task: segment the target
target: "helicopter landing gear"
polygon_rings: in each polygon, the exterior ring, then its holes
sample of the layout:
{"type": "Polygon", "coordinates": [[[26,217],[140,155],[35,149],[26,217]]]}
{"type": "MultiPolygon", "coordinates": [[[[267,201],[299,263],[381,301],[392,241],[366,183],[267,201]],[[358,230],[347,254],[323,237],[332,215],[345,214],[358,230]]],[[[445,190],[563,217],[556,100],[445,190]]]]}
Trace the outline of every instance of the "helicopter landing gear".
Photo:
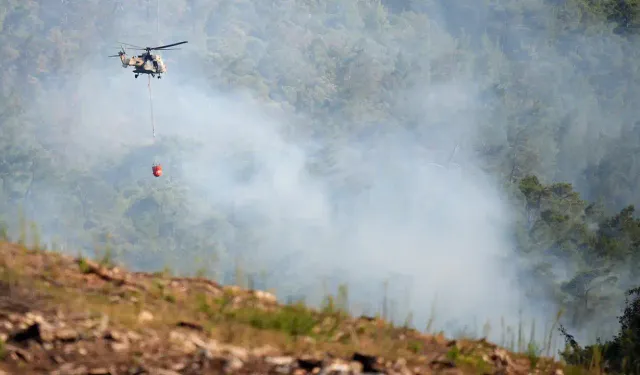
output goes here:
{"type": "Polygon", "coordinates": [[[159,74],[157,78],[160,79],[161,79],[161,76],[159,74]]]}
{"type": "Polygon", "coordinates": [[[139,74],[135,74],[134,77],[134,78],[138,78],[139,74]]]}

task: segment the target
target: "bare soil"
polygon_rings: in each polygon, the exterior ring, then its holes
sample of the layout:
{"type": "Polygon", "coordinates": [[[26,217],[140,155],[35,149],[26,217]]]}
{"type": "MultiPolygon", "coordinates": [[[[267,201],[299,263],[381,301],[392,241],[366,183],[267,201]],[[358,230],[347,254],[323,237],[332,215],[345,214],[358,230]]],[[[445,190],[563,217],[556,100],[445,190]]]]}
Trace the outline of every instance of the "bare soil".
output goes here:
{"type": "Polygon", "coordinates": [[[441,335],[426,335],[411,329],[397,327],[374,317],[352,317],[335,310],[316,311],[305,307],[278,304],[274,295],[267,292],[222,285],[203,278],[176,278],[165,274],[136,273],[92,261],[0,242],[0,370],[7,374],[113,374],[150,374],[165,375],[188,374],[343,374],[375,373],[398,374],[562,374],[562,365],[549,360],[511,353],[483,340],[448,340],[441,335]]]}

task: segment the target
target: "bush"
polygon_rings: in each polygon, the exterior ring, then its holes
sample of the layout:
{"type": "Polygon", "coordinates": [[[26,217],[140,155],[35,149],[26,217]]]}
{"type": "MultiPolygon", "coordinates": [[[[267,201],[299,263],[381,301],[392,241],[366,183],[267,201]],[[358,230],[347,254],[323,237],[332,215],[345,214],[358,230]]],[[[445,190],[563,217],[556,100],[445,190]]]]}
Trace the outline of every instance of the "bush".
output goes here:
{"type": "Polygon", "coordinates": [[[640,288],[635,288],[627,291],[627,297],[623,314],[619,317],[620,331],[612,340],[603,343],[598,339],[596,344],[581,348],[573,336],[568,333],[564,327],[560,326],[560,331],[565,338],[566,346],[565,350],[560,353],[564,360],[571,365],[586,366],[599,368],[606,367],[609,373],[640,374],[640,330],[640,288]]]}

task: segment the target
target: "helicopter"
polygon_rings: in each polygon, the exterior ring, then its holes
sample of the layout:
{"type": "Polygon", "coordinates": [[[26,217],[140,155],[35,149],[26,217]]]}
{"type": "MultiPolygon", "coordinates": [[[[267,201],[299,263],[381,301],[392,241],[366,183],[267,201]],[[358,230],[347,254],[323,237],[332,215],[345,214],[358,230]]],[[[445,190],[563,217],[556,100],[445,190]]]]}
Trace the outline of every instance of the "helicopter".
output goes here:
{"type": "Polygon", "coordinates": [[[144,48],[129,44],[120,42],[121,48],[117,55],[112,55],[107,57],[119,57],[122,63],[123,68],[134,67],[133,73],[136,79],[141,74],[148,74],[155,78],[161,79],[161,75],[167,72],[166,64],[165,64],[159,54],[152,54],[151,51],[156,50],[174,50],[171,47],[187,43],[189,41],[183,41],[181,42],[175,43],[157,47],[144,47],[144,48]],[[145,52],[137,56],[128,57],[124,48],[123,45],[127,45],[132,49],[145,51],[145,52]]]}

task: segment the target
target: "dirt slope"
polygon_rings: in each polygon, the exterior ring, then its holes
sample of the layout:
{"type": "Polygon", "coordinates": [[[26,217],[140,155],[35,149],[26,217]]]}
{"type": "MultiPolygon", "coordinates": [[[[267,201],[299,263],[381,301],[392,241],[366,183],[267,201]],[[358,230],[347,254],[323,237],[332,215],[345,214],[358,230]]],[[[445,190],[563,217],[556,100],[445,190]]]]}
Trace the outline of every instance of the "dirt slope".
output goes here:
{"type": "Polygon", "coordinates": [[[340,374],[374,373],[403,374],[526,374],[530,373],[561,374],[561,366],[548,360],[535,358],[533,362],[525,356],[509,353],[485,341],[447,340],[441,336],[427,336],[413,330],[394,327],[381,320],[367,317],[353,318],[329,308],[317,312],[300,305],[279,305],[270,293],[223,286],[209,280],[194,278],[175,278],[161,274],[134,273],[83,259],[76,259],[56,253],[29,249],[14,244],[0,243],[0,369],[9,374],[156,374],[160,375],[233,373],[240,374],[340,374]]]}

